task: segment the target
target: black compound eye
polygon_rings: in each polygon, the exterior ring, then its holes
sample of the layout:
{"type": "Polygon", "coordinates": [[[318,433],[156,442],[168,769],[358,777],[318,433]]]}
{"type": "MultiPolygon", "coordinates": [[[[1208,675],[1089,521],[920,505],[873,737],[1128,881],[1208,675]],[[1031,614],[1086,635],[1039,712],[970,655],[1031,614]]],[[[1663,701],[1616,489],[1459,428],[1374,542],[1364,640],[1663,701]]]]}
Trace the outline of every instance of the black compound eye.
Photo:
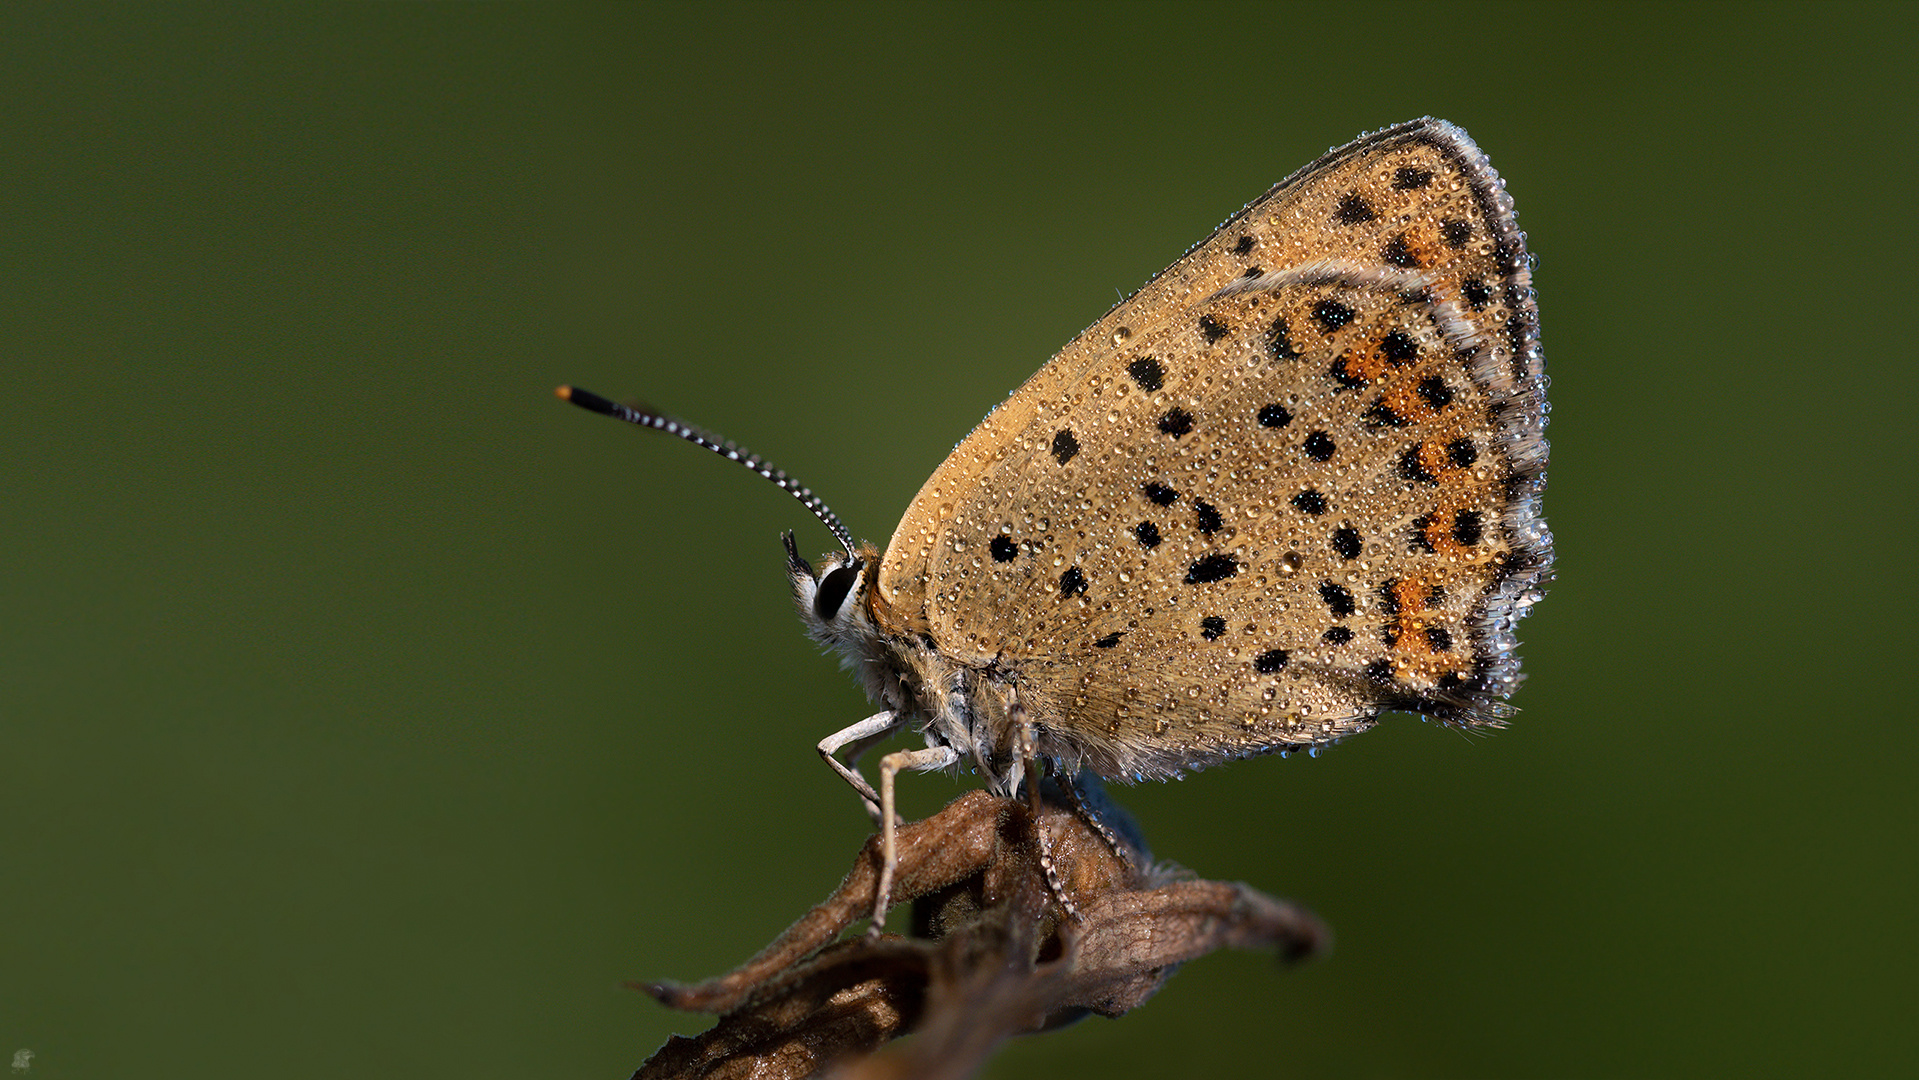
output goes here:
{"type": "Polygon", "coordinates": [[[831,622],[857,581],[863,568],[862,560],[833,569],[819,582],[814,601],[815,614],[823,621],[831,622]]]}

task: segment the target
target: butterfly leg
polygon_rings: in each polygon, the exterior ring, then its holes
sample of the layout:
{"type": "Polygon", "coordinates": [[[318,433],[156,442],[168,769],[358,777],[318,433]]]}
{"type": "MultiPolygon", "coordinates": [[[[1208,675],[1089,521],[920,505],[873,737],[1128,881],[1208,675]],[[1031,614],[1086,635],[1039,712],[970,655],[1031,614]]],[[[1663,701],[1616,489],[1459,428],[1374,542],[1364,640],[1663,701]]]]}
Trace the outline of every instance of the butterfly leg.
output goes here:
{"type": "Polygon", "coordinates": [[[895,796],[895,777],[901,770],[929,771],[947,767],[958,760],[958,753],[951,746],[941,745],[915,751],[898,751],[881,758],[880,779],[882,862],[869,936],[878,937],[883,931],[897,859],[895,796]]]}
{"type": "Polygon", "coordinates": [[[1117,832],[1094,802],[1107,805],[1103,789],[1099,787],[1097,777],[1088,773],[1061,779],[1059,785],[1063,799],[1068,803],[1075,815],[1101,837],[1116,857],[1130,870],[1136,869],[1131,845],[1121,840],[1117,832]],[[1082,776],[1091,777],[1094,784],[1094,798],[1090,801],[1081,781],[1082,776]]]}
{"type": "MultiPolygon", "coordinates": [[[[1066,893],[1058,873],[1053,855],[1050,835],[1043,824],[1041,789],[1043,772],[1037,749],[1036,731],[1016,691],[1009,691],[1007,698],[1008,713],[1016,732],[1018,756],[1026,779],[1030,819],[1037,844],[1040,866],[1048,889],[1068,917],[1077,923],[1081,914],[1066,893]]],[[[1071,788],[1069,777],[1061,782],[1062,788],[1071,788]]]]}
{"type": "Polygon", "coordinates": [[[824,760],[861,795],[866,808],[877,824],[880,820],[879,796],[856,768],[858,758],[867,748],[891,734],[901,725],[897,714],[890,710],[871,716],[825,738],[816,747],[824,760]],[[839,749],[852,746],[850,754],[851,764],[842,763],[836,756],[839,749]]]}

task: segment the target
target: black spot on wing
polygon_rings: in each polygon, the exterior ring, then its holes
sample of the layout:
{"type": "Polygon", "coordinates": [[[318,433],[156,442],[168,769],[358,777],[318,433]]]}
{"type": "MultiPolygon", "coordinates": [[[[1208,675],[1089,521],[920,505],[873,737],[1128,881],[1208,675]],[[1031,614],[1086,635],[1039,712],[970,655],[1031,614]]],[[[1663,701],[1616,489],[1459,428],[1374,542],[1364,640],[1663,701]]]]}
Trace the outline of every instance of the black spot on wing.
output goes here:
{"type": "Polygon", "coordinates": [[[1397,470],[1401,478],[1410,481],[1422,482],[1430,485],[1438,483],[1437,478],[1426,469],[1422,461],[1421,444],[1415,444],[1400,455],[1397,470]]]}
{"type": "Polygon", "coordinates": [[[1232,577],[1237,574],[1239,567],[1237,559],[1230,555],[1214,553],[1202,557],[1191,564],[1185,580],[1186,584],[1208,584],[1232,577]]]}
{"type": "Polygon", "coordinates": [[[1408,423],[1407,419],[1387,405],[1382,399],[1374,402],[1363,414],[1366,423],[1372,428],[1403,427],[1408,423]]]}
{"type": "Polygon", "coordinates": [[[1409,248],[1405,234],[1400,234],[1393,238],[1382,251],[1382,258],[1391,265],[1408,269],[1419,269],[1424,266],[1417,254],[1409,248]]]}
{"type": "Polygon", "coordinates": [[[1345,586],[1329,581],[1321,582],[1318,590],[1322,599],[1335,616],[1344,617],[1353,614],[1356,610],[1355,601],[1350,591],[1345,586]]]}
{"type": "Polygon", "coordinates": [[[1461,510],[1456,512],[1451,531],[1452,538],[1463,546],[1477,545],[1483,537],[1483,516],[1481,510],[1461,510]]]}
{"type": "Polygon", "coordinates": [[[1364,223],[1375,219],[1377,214],[1366,201],[1355,192],[1350,192],[1342,197],[1334,213],[1334,220],[1343,225],[1350,226],[1364,223]]]}
{"type": "Polygon", "coordinates": [[[1395,329],[1385,334],[1381,341],[1381,352],[1393,366],[1402,366],[1417,359],[1419,351],[1417,342],[1403,330],[1395,329]]]}
{"type": "Polygon", "coordinates": [[[1275,320],[1266,336],[1268,352],[1276,359],[1293,359],[1301,355],[1290,340],[1287,320],[1282,317],[1275,320]]]}
{"type": "Polygon", "coordinates": [[[1387,616],[1394,616],[1400,613],[1400,606],[1398,595],[1399,578],[1393,578],[1385,581],[1376,588],[1375,593],[1381,613],[1387,616]]]}
{"type": "Polygon", "coordinates": [[[1474,311],[1482,310],[1490,300],[1492,295],[1491,291],[1483,281],[1477,278],[1471,278],[1462,283],[1462,294],[1469,305],[1474,311]]]}
{"type": "Polygon", "coordinates": [[[1357,530],[1349,525],[1334,531],[1332,535],[1332,546],[1342,559],[1349,561],[1357,558],[1363,550],[1362,540],[1357,530]]]}
{"type": "Polygon", "coordinates": [[[1312,315],[1326,333],[1334,332],[1351,322],[1355,315],[1354,309],[1336,300],[1328,298],[1321,300],[1314,305],[1312,315]]]}
{"type": "Polygon", "coordinates": [[[1056,433],[1051,446],[1051,451],[1057,462],[1064,467],[1081,449],[1071,430],[1062,428],[1056,433]]]}
{"type": "Polygon", "coordinates": [[[1395,171],[1393,186],[1395,190],[1414,190],[1424,188],[1431,182],[1433,175],[1431,170],[1414,167],[1401,167],[1395,171]]]}
{"type": "Polygon", "coordinates": [[[1337,383],[1340,389],[1360,389],[1368,385],[1368,379],[1352,365],[1350,356],[1343,352],[1335,361],[1328,371],[1329,376],[1337,383]]]}
{"type": "Polygon", "coordinates": [[[1222,527],[1222,517],[1217,508],[1202,500],[1195,500],[1194,507],[1196,514],[1198,530],[1203,534],[1211,536],[1222,527]]]}
{"type": "Polygon", "coordinates": [[[1408,550],[1419,551],[1433,555],[1436,551],[1427,533],[1433,524],[1432,515],[1421,515],[1411,523],[1408,541],[1408,550]]]}
{"type": "Polygon", "coordinates": [[[1128,373],[1142,389],[1150,392],[1159,390],[1163,385],[1163,368],[1156,358],[1148,356],[1136,359],[1128,365],[1128,373]]]}

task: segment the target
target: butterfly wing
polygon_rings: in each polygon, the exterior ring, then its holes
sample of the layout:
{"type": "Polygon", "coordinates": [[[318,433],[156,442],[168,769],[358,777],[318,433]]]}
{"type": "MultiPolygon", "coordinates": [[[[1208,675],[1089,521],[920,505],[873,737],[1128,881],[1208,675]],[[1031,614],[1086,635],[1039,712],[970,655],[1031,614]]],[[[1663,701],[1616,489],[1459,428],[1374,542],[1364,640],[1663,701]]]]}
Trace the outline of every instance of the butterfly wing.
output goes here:
{"type": "Polygon", "coordinates": [[[1275,186],[1072,342],[980,424],[927,481],[895,532],[878,572],[879,596],[895,628],[929,636],[944,656],[1013,686],[1052,755],[1112,777],[1166,776],[1233,757],[1324,743],[1369,726],[1383,710],[1412,711],[1466,726],[1497,723],[1519,678],[1512,624],[1529,609],[1551,564],[1551,541],[1537,510],[1546,461],[1544,381],[1528,257],[1501,180],[1462,130],[1428,118],[1362,137],[1275,186]]]}

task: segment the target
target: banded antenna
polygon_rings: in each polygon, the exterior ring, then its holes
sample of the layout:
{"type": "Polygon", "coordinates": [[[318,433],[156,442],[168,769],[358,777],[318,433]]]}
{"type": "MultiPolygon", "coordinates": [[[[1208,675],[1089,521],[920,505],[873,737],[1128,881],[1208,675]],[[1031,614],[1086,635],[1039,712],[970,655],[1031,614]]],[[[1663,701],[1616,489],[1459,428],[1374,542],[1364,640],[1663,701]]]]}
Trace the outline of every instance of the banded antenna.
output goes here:
{"type": "Polygon", "coordinates": [[[831,531],[853,560],[857,555],[850,533],[825,503],[809,489],[763,459],[733,443],[673,417],[644,406],[636,407],[614,402],[589,391],[562,385],[555,390],[558,397],[586,410],[619,419],[638,426],[660,430],[700,446],[747,467],[795,497],[831,531]]]}

